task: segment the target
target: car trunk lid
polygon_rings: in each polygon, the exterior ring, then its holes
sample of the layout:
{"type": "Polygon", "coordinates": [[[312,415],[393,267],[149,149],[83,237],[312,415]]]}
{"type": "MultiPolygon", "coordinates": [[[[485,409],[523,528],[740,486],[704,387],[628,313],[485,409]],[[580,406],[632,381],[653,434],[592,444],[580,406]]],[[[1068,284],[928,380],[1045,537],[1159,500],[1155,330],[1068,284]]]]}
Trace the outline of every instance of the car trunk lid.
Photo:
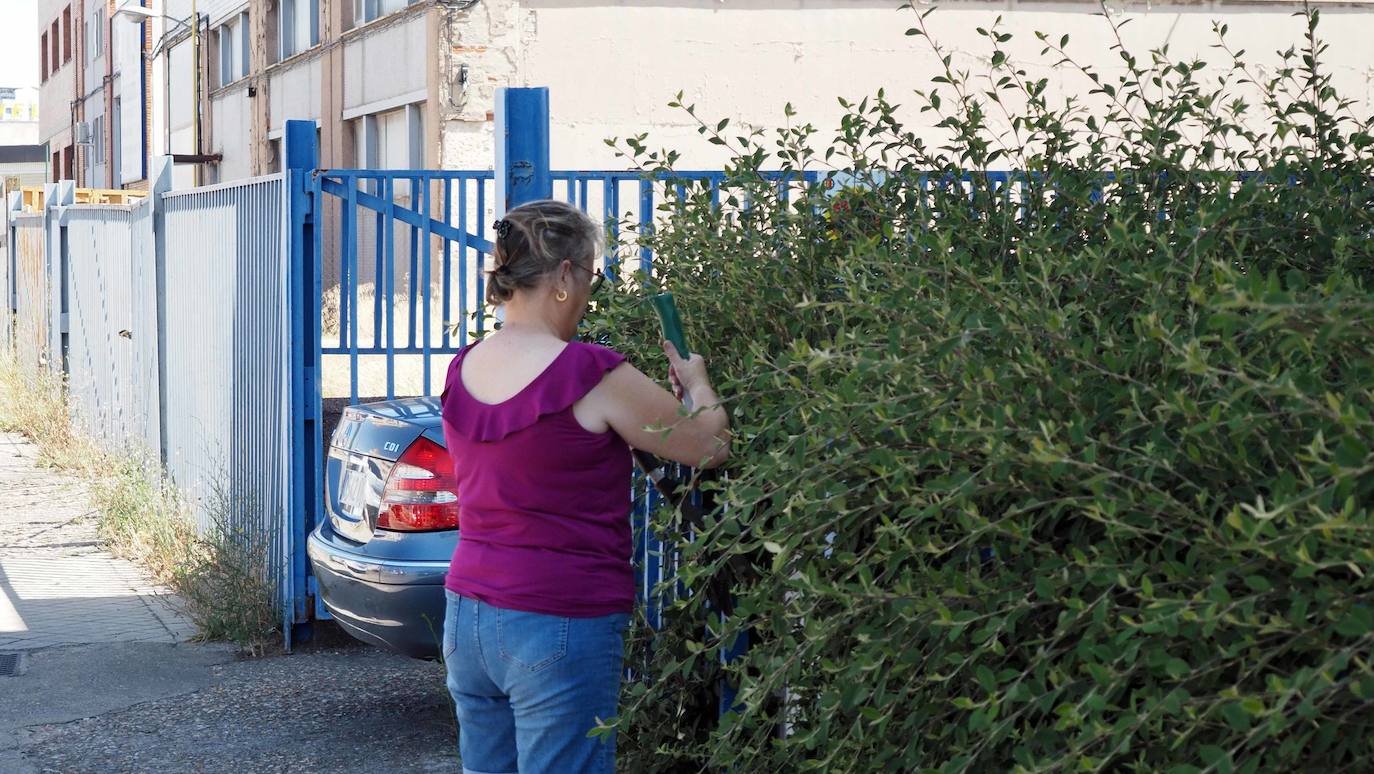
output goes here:
{"type": "Polygon", "coordinates": [[[371,540],[375,532],[383,491],[396,460],[422,435],[443,446],[439,401],[433,398],[412,398],[349,407],[344,410],[337,426],[332,433],[326,473],[326,500],[331,524],[339,535],[358,543],[365,543],[371,540]]]}

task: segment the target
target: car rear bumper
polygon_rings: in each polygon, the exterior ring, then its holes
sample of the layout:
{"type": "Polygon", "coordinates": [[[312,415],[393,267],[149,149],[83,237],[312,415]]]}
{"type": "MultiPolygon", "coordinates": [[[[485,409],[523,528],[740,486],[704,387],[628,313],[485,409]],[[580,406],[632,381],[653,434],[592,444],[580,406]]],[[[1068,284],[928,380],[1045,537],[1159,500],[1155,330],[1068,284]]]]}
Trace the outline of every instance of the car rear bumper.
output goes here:
{"type": "Polygon", "coordinates": [[[317,580],[321,600],[340,625],[355,638],[417,658],[436,658],[440,655],[445,608],[444,581],[449,562],[385,559],[372,558],[336,538],[326,523],[311,533],[306,548],[317,580]]]}

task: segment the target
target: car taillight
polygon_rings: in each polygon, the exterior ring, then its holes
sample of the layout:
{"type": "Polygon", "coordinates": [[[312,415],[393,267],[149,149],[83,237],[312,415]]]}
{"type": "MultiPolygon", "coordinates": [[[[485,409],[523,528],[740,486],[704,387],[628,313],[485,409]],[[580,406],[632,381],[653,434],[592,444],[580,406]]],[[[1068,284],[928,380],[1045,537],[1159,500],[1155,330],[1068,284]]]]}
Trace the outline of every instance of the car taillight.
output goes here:
{"type": "Polygon", "coordinates": [[[390,472],[383,491],[377,523],[377,528],[400,531],[427,531],[455,529],[459,526],[457,490],[450,458],[447,449],[422,436],[411,445],[397,461],[390,472]]]}

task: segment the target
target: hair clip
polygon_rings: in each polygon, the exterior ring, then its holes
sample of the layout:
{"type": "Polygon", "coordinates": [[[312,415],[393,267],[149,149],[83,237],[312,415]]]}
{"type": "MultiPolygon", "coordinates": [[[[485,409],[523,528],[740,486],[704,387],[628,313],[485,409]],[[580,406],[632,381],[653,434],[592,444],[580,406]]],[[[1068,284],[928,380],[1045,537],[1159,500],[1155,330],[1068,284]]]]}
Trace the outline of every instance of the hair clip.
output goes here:
{"type": "Polygon", "coordinates": [[[493,228],[498,239],[503,239],[509,235],[512,225],[510,221],[504,218],[494,221],[493,228]]]}

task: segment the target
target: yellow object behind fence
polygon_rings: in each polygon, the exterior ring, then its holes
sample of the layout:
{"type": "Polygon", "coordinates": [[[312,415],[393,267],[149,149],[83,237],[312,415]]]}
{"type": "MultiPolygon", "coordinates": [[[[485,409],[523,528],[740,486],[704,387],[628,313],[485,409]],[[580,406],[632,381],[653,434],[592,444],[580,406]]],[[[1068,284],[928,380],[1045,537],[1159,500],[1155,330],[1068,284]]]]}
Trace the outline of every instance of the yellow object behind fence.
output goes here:
{"type": "MultiPolygon", "coordinates": [[[[134,190],[77,188],[74,192],[74,204],[115,204],[126,205],[147,196],[147,192],[134,190]]],[[[44,207],[44,189],[40,187],[25,187],[21,189],[22,205],[24,212],[40,212],[44,207]]]]}

